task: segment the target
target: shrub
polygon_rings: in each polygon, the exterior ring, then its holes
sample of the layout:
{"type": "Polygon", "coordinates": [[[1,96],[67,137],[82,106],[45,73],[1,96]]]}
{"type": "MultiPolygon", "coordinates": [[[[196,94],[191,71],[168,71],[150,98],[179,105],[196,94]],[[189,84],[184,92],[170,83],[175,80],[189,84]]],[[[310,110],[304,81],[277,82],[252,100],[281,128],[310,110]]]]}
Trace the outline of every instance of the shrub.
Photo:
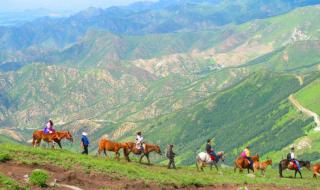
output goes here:
{"type": "Polygon", "coordinates": [[[38,169],[34,169],[36,170],[33,170],[30,176],[30,181],[32,184],[39,185],[41,187],[45,187],[46,185],[46,183],[49,177],[48,173],[46,171],[38,169]]]}
{"type": "Polygon", "coordinates": [[[11,160],[11,158],[9,154],[1,153],[0,154],[0,162],[5,162],[11,160]]]}

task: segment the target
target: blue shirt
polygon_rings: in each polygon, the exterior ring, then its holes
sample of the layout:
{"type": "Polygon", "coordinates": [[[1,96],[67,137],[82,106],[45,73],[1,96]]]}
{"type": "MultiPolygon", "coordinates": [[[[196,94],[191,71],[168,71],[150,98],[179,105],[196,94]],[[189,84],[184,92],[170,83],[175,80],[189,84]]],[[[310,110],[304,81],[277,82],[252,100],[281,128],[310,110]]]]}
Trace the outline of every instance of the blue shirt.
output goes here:
{"type": "Polygon", "coordinates": [[[84,146],[85,145],[89,145],[89,141],[87,137],[83,135],[81,139],[81,140],[84,146]]]}

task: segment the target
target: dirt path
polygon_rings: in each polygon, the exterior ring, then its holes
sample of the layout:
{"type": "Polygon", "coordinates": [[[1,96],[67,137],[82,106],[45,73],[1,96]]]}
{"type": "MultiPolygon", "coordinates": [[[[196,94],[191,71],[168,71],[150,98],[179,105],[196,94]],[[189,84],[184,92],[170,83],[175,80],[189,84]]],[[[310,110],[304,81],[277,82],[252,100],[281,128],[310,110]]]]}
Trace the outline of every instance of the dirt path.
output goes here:
{"type": "MultiPolygon", "coordinates": [[[[13,162],[15,161],[11,161],[4,163],[0,163],[0,172],[12,178],[21,184],[27,184],[26,180],[26,176],[30,174],[32,170],[37,169],[42,169],[48,171],[50,178],[48,182],[49,187],[44,188],[50,190],[96,190],[105,188],[108,189],[117,189],[140,190],[145,190],[149,189],[156,190],[172,190],[177,189],[190,190],[194,189],[207,190],[237,190],[254,189],[283,190],[297,190],[302,188],[283,187],[279,187],[274,185],[245,185],[223,184],[207,186],[192,185],[186,186],[177,186],[173,184],[164,185],[160,185],[152,182],[146,183],[142,181],[136,180],[130,180],[124,177],[118,177],[114,178],[103,174],[102,173],[90,172],[87,174],[80,170],[68,170],[60,168],[55,166],[49,165],[29,165],[13,162]],[[54,182],[52,181],[56,181],[54,186],[49,186],[54,182]]],[[[40,190],[42,189],[36,186],[32,186],[31,189],[36,190],[40,190]]]]}
{"type": "Polygon", "coordinates": [[[299,81],[300,86],[302,86],[304,84],[304,80],[302,76],[296,75],[295,76],[299,81]]]}
{"type": "Polygon", "coordinates": [[[314,119],[315,124],[316,122],[316,128],[313,130],[320,131],[320,119],[319,115],[318,115],[314,112],[313,112],[310,110],[304,107],[297,101],[293,95],[290,95],[289,98],[290,102],[300,111],[310,117],[313,117],[314,119]]]}

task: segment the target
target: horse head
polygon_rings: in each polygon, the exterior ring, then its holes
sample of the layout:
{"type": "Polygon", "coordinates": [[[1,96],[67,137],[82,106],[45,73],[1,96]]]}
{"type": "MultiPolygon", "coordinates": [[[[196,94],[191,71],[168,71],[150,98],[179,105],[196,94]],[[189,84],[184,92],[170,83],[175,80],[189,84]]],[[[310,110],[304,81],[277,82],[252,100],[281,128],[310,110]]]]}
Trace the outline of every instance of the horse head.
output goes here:
{"type": "Polygon", "coordinates": [[[224,151],[220,151],[222,152],[218,152],[217,155],[219,158],[220,159],[221,159],[223,163],[225,160],[225,158],[224,151]]]}
{"type": "Polygon", "coordinates": [[[66,140],[67,139],[71,142],[73,142],[73,138],[71,133],[68,131],[65,133],[66,140]]]}
{"type": "Polygon", "coordinates": [[[155,145],[155,153],[156,151],[159,155],[163,155],[162,154],[160,147],[161,146],[155,145]]]}
{"type": "Polygon", "coordinates": [[[252,160],[254,161],[258,161],[259,163],[259,157],[260,159],[259,154],[255,154],[257,155],[252,156],[252,160]]]}
{"type": "Polygon", "coordinates": [[[309,161],[300,161],[301,166],[303,166],[307,168],[309,170],[311,170],[311,162],[309,161]]]}
{"type": "Polygon", "coordinates": [[[272,165],[272,159],[269,159],[265,162],[269,165],[272,165]]]}

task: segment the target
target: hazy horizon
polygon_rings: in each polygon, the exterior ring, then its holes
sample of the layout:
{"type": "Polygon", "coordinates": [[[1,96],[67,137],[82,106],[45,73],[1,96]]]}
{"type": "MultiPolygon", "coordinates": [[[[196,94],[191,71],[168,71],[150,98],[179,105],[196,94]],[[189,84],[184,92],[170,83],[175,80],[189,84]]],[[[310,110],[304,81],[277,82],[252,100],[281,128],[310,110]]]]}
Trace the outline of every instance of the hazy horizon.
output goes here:
{"type": "Polygon", "coordinates": [[[127,5],[135,2],[144,1],[156,1],[154,0],[66,0],[68,1],[62,0],[7,0],[1,0],[0,3],[0,12],[21,12],[29,10],[44,9],[52,11],[71,11],[73,12],[82,10],[87,8],[92,7],[106,8],[112,6],[116,6],[127,5]]]}

